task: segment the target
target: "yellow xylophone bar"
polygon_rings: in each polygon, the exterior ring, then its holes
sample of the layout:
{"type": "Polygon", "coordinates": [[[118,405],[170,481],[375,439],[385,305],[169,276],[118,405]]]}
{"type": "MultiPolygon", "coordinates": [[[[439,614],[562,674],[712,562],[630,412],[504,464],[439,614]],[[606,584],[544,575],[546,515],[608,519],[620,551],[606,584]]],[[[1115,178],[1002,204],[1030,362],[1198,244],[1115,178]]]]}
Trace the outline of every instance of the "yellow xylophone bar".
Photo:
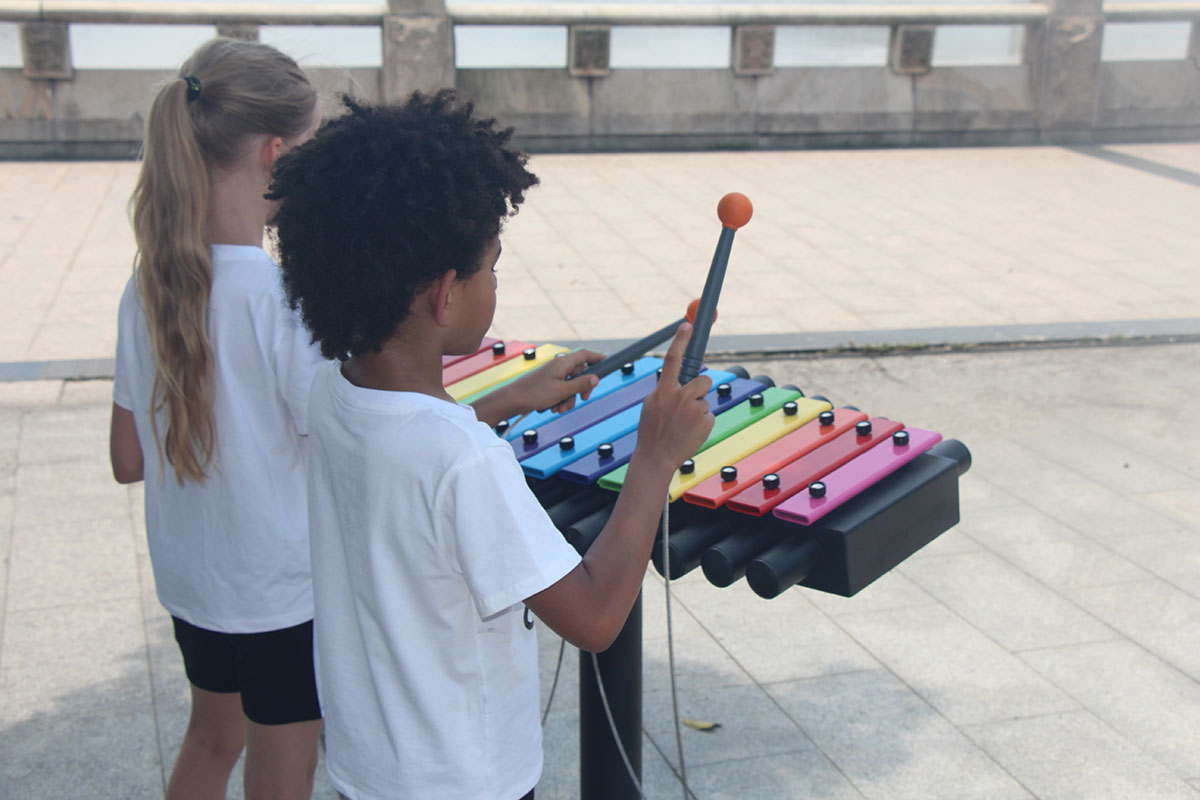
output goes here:
{"type": "Polygon", "coordinates": [[[722,468],[733,464],[817,417],[820,413],[833,407],[828,401],[797,397],[777,411],[697,454],[692,460],[692,465],[689,472],[678,470],[672,479],[669,490],[669,497],[672,503],[697,484],[718,473],[722,468]]]}
{"type": "Polygon", "coordinates": [[[457,401],[491,388],[498,384],[536,368],[548,362],[561,353],[569,352],[568,348],[550,344],[546,344],[533,349],[526,350],[521,357],[509,360],[452,384],[446,387],[447,392],[457,401]]]}

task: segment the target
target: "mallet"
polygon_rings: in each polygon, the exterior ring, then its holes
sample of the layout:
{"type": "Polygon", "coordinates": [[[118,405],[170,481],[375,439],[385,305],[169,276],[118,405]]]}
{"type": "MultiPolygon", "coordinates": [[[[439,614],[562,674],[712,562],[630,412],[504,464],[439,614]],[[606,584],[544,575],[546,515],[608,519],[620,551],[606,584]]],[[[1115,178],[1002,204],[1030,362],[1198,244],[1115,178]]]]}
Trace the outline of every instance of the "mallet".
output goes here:
{"type": "Polygon", "coordinates": [[[726,270],[735,232],[750,220],[753,210],[750,200],[743,194],[734,192],[725,195],[718,204],[717,213],[723,227],[693,322],[693,332],[682,359],[679,380],[684,385],[699,374],[707,346],[710,330],[716,314],[716,309],[726,270]]]}

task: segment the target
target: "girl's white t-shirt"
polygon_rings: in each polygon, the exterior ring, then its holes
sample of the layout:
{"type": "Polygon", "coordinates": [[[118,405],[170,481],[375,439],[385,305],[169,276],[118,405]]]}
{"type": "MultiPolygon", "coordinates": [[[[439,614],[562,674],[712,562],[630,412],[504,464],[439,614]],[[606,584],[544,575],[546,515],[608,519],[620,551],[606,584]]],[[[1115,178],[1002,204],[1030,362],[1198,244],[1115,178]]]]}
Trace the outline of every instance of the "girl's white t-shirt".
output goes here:
{"type": "Polygon", "coordinates": [[[326,763],[333,786],[352,800],[402,797],[516,800],[536,785],[542,765],[535,630],[525,625],[523,600],[557,582],[581,561],[555,528],[529,490],[510,445],[476,419],[473,409],[421,394],[369,390],[352,385],[332,362],[319,368],[311,391],[309,496],[316,605],[315,640],[318,684],[326,723],[326,763]]]}
{"type": "MultiPolygon", "coordinates": [[[[215,362],[213,408],[217,434],[216,451],[205,481],[177,483],[173,468],[162,459],[150,422],[149,405],[156,367],[143,308],[133,278],[127,285],[120,304],[113,402],[133,413],[144,457],[145,517],[150,552],[159,599],[171,614],[204,629],[235,633],[260,632],[290,627],[313,618],[306,504],[305,458],[308,392],[314,372],[322,360],[307,331],[285,301],[278,267],[263,249],[249,246],[213,245],[213,275],[209,306],[209,336],[215,362]]],[[[160,409],[157,429],[166,432],[166,412],[160,409]]]]}

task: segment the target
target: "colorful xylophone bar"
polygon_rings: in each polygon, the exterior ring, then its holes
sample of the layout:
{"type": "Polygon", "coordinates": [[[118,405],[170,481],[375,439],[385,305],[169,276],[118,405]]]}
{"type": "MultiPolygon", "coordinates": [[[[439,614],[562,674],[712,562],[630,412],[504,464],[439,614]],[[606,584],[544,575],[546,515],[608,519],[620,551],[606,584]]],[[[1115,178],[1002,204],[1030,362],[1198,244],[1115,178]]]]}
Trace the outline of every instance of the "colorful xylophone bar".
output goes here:
{"type": "MultiPolygon", "coordinates": [[[[959,521],[957,477],[970,467],[970,454],[962,443],[847,407],[835,408],[822,397],[806,398],[797,387],[776,387],[769,378],[734,370],[705,370],[715,383],[707,398],[717,423],[696,456],[681,466],[671,484],[669,555],[673,580],[700,566],[711,583],[726,587],[744,575],[753,591],[772,598],[794,584],[851,597],[959,521]]],[[[520,426],[502,424],[496,431],[510,441],[534,491],[555,525],[583,553],[605,525],[636,440],[641,404],[657,382],[658,358],[641,358],[604,377],[588,399],[564,414],[544,412],[526,417],[520,426]]],[[[451,396],[463,396],[461,385],[497,387],[530,357],[498,361],[490,343],[478,355],[444,367],[451,396]],[[479,370],[462,376],[469,361],[479,370]]],[[[522,353],[563,352],[563,348],[518,344],[522,353]]],[[[661,548],[655,547],[655,564],[662,573],[661,548]]]]}

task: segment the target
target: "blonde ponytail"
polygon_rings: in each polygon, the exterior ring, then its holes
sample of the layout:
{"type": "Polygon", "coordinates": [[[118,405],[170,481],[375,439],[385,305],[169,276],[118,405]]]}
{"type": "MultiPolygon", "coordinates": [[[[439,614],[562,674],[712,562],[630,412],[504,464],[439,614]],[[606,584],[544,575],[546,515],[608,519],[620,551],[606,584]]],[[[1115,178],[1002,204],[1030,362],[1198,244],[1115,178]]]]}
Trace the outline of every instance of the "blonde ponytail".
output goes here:
{"type": "Polygon", "coordinates": [[[145,313],[156,362],[156,375],[150,399],[150,417],[156,443],[181,486],[186,478],[202,483],[215,453],[217,437],[213,408],[214,358],[207,327],[209,297],[212,284],[211,242],[206,231],[211,167],[231,164],[249,135],[267,134],[293,138],[310,125],[317,95],[293,59],[266,45],[218,38],[200,47],[180,69],[179,78],[166,85],[154,99],[147,117],[141,169],[131,202],[134,233],[137,244],[136,284],[145,313]],[[166,432],[159,431],[158,411],[166,410],[166,432]]]}

